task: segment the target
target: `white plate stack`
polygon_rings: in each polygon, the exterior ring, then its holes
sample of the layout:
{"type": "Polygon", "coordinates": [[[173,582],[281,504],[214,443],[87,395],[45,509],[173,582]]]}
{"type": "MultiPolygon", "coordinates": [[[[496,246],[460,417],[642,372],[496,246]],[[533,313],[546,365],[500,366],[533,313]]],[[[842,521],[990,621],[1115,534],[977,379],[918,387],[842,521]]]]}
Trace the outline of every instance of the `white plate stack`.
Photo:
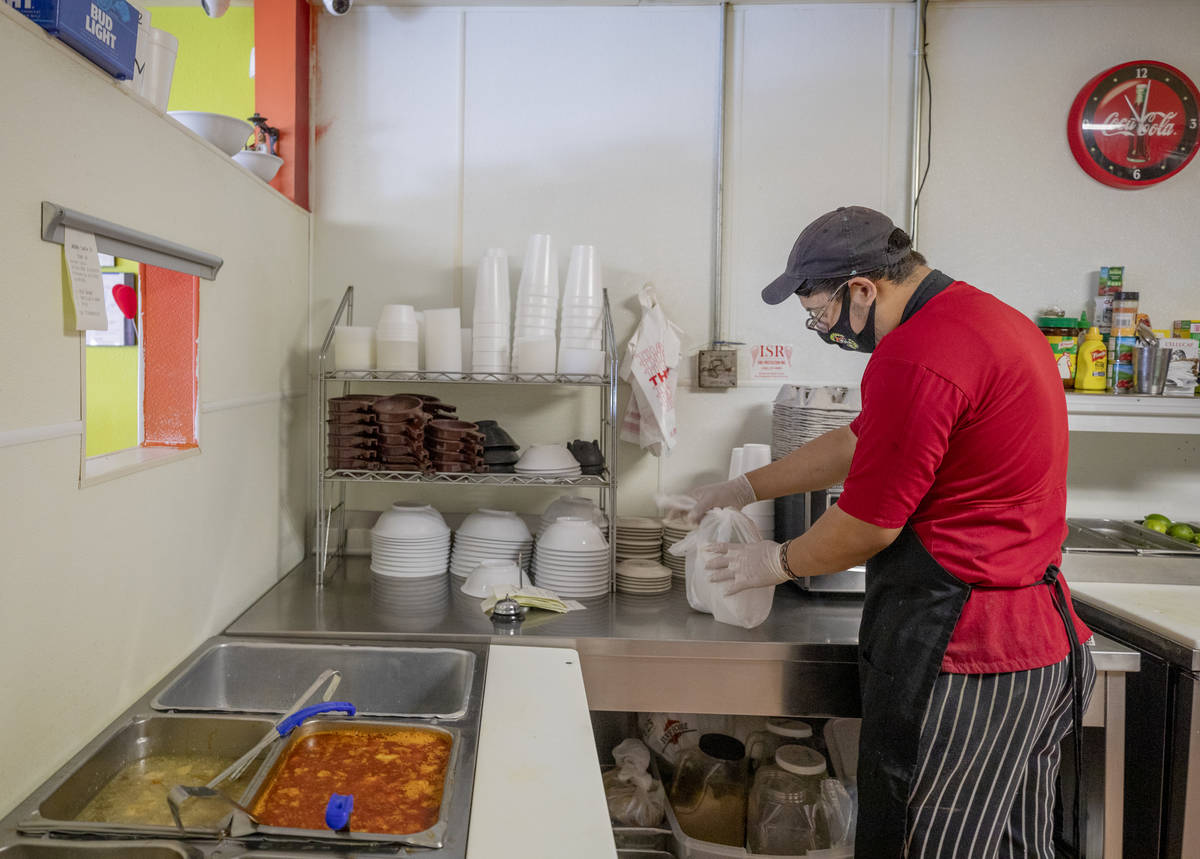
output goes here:
{"type": "Polygon", "coordinates": [[[685,557],[672,554],[667,550],[688,535],[696,527],[679,520],[664,520],[662,542],[661,563],[671,571],[673,580],[680,582],[685,581],[685,557]]]}
{"type": "Polygon", "coordinates": [[[543,531],[558,518],[563,516],[588,519],[603,533],[607,533],[608,527],[608,519],[592,500],[583,496],[571,495],[563,495],[551,502],[541,516],[537,528],[536,535],[540,537],[543,531]]]}
{"type": "Polygon", "coordinates": [[[557,344],[556,329],[559,301],[559,289],[557,255],[550,235],[536,234],[529,239],[518,289],[511,359],[512,372],[531,375],[555,373],[557,344]]]}
{"type": "Polygon", "coordinates": [[[515,512],[482,508],[465,518],[455,534],[454,544],[450,562],[450,573],[456,577],[465,578],[484,560],[516,561],[528,574],[532,556],[533,538],[523,520],[515,512]]]}
{"type": "Polygon", "coordinates": [[[528,447],[514,466],[515,473],[524,475],[550,478],[580,476],[582,472],[580,464],[566,447],[560,444],[533,444],[528,447]]]}
{"type": "Polygon", "coordinates": [[[672,571],[655,560],[631,559],[618,564],[616,568],[616,587],[618,592],[629,594],[657,594],[669,591],[672,585],[672,571]]]}
{"type": "Polygon", "coordinates": [[[798,447],[829,431],[849,424],[861,410],[861,395],[858,387],[838,386],[806,386],[785,384],[780,389],[773,404],[772,433],[772,457],[778,460],[798,447]]]}
{"type": "Polygon", "coordinates": [[[382,513],[371,531],[371,571],[378,576],[398,578],[420,578],[446,574],[449,559],[451,532],[438,511],[427,505],[396,503],[391,510],[382,513]]]}
{"type": "Polygon", "coordinates": [[[657,563],[661,559],[663,527],[661,520],[647,517],[619,517],[616,522],[615,541],[616,559],[618,563],[628,559],[648,559],[657,563]]]}
{"type": "Polygon", "coordinates": [[[543,531],[535,546],[532,571],[535,585],[552,591],[560,597],[571,598],[584,598],[604,595],[610,591],[610,558],[609,547],[599,528],[589,519],[563,516],[558,518],[543,531]]]}

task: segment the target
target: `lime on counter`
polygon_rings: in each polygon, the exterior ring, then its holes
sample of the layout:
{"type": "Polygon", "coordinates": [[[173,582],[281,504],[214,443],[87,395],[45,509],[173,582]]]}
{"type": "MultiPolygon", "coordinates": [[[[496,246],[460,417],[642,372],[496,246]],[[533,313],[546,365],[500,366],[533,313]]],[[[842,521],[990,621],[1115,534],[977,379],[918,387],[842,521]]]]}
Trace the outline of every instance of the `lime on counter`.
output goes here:
{"type": "Polygon", "coordinates": [[[1175,523],[1166,530],[1167,535],[1174,538],[1190,542],[1194,541],[1197,535],[1194,529],[1189,525],[1185,523],[1175,523]]]}
{"type": "Polygon", "coordinates": [[[1160,519],[1155,519],[1147,518],[1143,523],[1144,527],[1160,533],[1166,533],[1172,524],[1168,521],[1164,521],[1160,519]]]}

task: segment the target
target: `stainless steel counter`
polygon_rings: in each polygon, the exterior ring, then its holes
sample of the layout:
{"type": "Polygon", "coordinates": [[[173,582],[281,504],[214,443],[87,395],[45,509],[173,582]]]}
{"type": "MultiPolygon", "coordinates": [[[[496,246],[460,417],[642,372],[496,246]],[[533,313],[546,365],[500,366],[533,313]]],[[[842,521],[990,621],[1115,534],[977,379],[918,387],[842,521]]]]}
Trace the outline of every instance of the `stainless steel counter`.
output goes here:
{"type": "MultiPolygon", "coordinates": [[[[513,645],[571,647],[580,653],[589,707],[594,710],[730,713],[819,717],[860,715],[856,650],[862,603],[861,595],[813,594],[788,586],[777,588],[773,610],[765,623],[750,631],[722,624],[690,608],[681,587],[659,596],[612,595],[584,601],[587,610],[563,615],[533,611],[514,636],[498,636],[476,600],[450,588],[436,608],[407,615],[375,608],[370,598],[368,558],[346,557],[321,591],[315,588],[315,568],[311,558],[295,568],[226,629],[227,635],[468,641],[477,639],[513,645]]],[[[1090,820],[1086,856],[1110,859],[1121,856],[1125,717],[1125,673],[1139,670],[1138,653],[1099,635],[1093,651],[1099,674],[1084,726],[1102,729],[1099,754],[1103,761],[1103,820],[1090,820]]],[[[1070,562],[1082,574],[1083,562],[1070,562]]]]}

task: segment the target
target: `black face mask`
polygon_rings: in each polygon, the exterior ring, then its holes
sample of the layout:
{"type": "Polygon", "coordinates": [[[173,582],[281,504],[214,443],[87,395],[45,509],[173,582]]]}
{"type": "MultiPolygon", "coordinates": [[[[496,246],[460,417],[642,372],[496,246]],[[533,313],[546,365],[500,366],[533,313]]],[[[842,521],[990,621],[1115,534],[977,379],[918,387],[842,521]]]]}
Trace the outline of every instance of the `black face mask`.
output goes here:
{"type": "Polygon", "coordinates": [[[836,345],[845,350],[869,353],[876,347],[875,326],[875,317],[876,301],[872,301],[864,328],[861,333],[855,334],[850,324],[850,296],[847,294],[842,303],[842,307],[836,322],[827,332],[817,331],[818,335],[827,343],[836,345]]]}

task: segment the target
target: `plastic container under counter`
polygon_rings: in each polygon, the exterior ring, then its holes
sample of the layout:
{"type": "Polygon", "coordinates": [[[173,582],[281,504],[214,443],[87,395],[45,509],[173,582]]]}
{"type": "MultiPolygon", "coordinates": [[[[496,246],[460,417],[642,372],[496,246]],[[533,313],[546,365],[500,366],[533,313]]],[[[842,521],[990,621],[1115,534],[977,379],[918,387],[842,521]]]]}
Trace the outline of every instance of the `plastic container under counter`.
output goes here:
{"type": "MultiPolygon", "coordinates": [[[[758,854],[752,854],[744,848],[710,842],[690,837],[682,830],[669,800],[666,804],[666,819],[672,833],[672,843],[674,855],[679,859],[749,859],[758,854]]],[[[854,845],[811,851],[791,857],[777,857],[777,859],[854,859],[854,845]]],[[[652,773],[655,778],[661,778],[657,766],[657,761],[652,758],[652,773]]]]}

